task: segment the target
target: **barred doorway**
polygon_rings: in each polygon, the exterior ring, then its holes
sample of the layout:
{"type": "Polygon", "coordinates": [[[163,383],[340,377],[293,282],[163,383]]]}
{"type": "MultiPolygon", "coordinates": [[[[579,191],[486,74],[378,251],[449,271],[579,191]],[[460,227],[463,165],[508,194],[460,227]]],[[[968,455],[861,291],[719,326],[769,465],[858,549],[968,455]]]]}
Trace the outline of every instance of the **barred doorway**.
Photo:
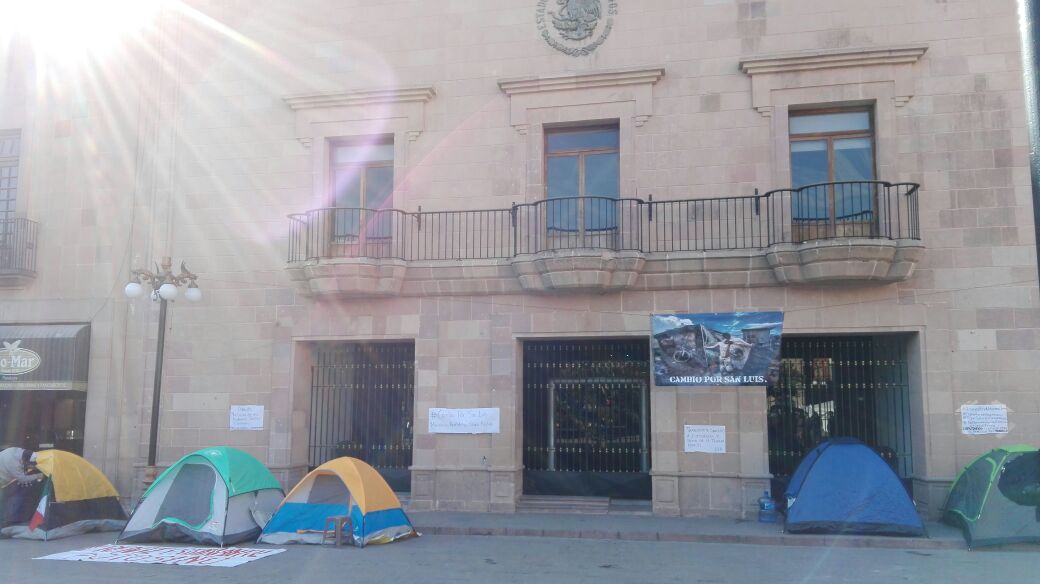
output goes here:
{"type": "Polygon", "coordinates": [[[784,486],[806,452],[825,440],[837,437],[855,437],[876,450],[907,484],[912,471],[910,396],[907,356],[909,335],[880,335],[874,336],[816,337],[783,337],[779,380],[768,388],[768,415],[769,467],[778,487],[784,486]]]}
{"type": "Polygon", "coordinates": [[[312,469],[331,459],[348,456],[363,460],[376,468],[394,490],[400,492],[410,491],[410,466],[412,462],[414,395],[414,342],[364,343],[348,342],[320,343],[316,345],[315,363],[312,367],[309,464],[312,469]]]}
{"type": "Polygon", "coordinates": [[[524,495],[593,496],[632,499],[650,499],[649,345],[645,339],[634,340],[570,340],[525,342],[523,350],[523,429],[524,495]]]}

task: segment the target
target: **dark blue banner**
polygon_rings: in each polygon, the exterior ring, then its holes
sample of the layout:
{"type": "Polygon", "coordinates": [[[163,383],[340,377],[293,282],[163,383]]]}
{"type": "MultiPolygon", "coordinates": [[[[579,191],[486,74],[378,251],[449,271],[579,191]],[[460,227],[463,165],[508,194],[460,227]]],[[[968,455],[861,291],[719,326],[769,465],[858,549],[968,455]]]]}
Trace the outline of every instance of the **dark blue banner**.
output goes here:
{"type": "Polygon", "coordinates": [[[652,315],[651,329],[655,381],[658,386],[766,385],[778,377],[780,345],[783,321],[783,312],[736,312],[732,313],[713,313],[652,315]]]}

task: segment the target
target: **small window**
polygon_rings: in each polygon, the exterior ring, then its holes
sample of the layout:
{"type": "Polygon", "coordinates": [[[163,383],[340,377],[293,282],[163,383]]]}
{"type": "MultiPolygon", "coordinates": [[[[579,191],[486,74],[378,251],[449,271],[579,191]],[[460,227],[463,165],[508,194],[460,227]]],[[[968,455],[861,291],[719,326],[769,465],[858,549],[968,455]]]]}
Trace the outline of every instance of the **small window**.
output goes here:
{"type": "Polygon", "coordinates": [[[367,225],[366,234],[370,237],[389,237],[391,224],[391,210],[394,206],[393,197],[393,144],[392,137],[332,142],[330,149],[331,206],[334,219],[334,237],[338,240],[350,240],[360,235],[362,224],[367,225]]]}
{"type": "Polygon", "coordinates": [[[6,131],[0,130],[0,229],[0,233],[5,233],[9,227],[9,222],[15,218],[16,205],[18,186],[18,168],[20,152],[20,135],[18,131],[6,131]]]}
{"type": "Polygon", "coordinates": [[[550,230],[564,232],[615,230],[617,223],[616,200],[620,197],[619,158],[619,131],[617,125],[551,129],[546,131],[546,197],[549,201],[547,211],[547,225],[550,230]]]}
{"type": "Polygon", "coordinates": [[[804,232],[804,239],[842,235],[866,235],[875,219],[875,187],[869,182],[875,179],[875,164],[873,119],[870,110],[836,110],[824,111],[790,112],[790,152],[792,187],[802,190],[794,194],[792,201],[792,218],[805,224],[812,223],[811,232],[804,232]]]}

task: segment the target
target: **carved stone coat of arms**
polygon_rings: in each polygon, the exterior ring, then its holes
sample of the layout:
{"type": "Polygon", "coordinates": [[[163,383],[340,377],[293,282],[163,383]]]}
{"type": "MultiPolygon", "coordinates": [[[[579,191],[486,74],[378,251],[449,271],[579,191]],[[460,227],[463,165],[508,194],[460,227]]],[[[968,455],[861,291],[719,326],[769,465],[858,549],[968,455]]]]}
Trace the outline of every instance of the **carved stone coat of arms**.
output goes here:
{"type": "Polygon", "coordinates": [[[564,53],[573,56],[582,56],[590,54],[604,42],[612,30],[617,10],[617,0],[537,0],[536,20],[539,32],[548,45],[564,53]]]}

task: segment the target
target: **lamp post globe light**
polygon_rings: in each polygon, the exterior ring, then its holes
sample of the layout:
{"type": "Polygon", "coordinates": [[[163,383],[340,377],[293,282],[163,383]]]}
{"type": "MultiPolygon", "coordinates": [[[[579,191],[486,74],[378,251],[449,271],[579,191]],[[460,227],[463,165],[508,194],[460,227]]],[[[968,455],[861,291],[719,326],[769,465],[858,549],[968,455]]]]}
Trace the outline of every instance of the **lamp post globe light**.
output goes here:
{"type": "Polygon", "coordinates": [[[148,466],[154,467],[156,463],[157,444],[163,358],[166,324],[167,304],[178,296],[179,287],[186,285],[185,298],[192,303],[201,300],[202,294],[197,284],[197,275],[189,271],[182,261],[179,275],[172,272],[172,262],[170,257],[163,257],[161,263],[154,272],[142,269],[131,270],[131,281],[126,285],[124,292],[127,298],[133,299],[142,295],[145,284],[151,288],[151,300],[160,303],[159,326],[156,355],[155,375],[153,387],[148,459],[148,466]]]}

